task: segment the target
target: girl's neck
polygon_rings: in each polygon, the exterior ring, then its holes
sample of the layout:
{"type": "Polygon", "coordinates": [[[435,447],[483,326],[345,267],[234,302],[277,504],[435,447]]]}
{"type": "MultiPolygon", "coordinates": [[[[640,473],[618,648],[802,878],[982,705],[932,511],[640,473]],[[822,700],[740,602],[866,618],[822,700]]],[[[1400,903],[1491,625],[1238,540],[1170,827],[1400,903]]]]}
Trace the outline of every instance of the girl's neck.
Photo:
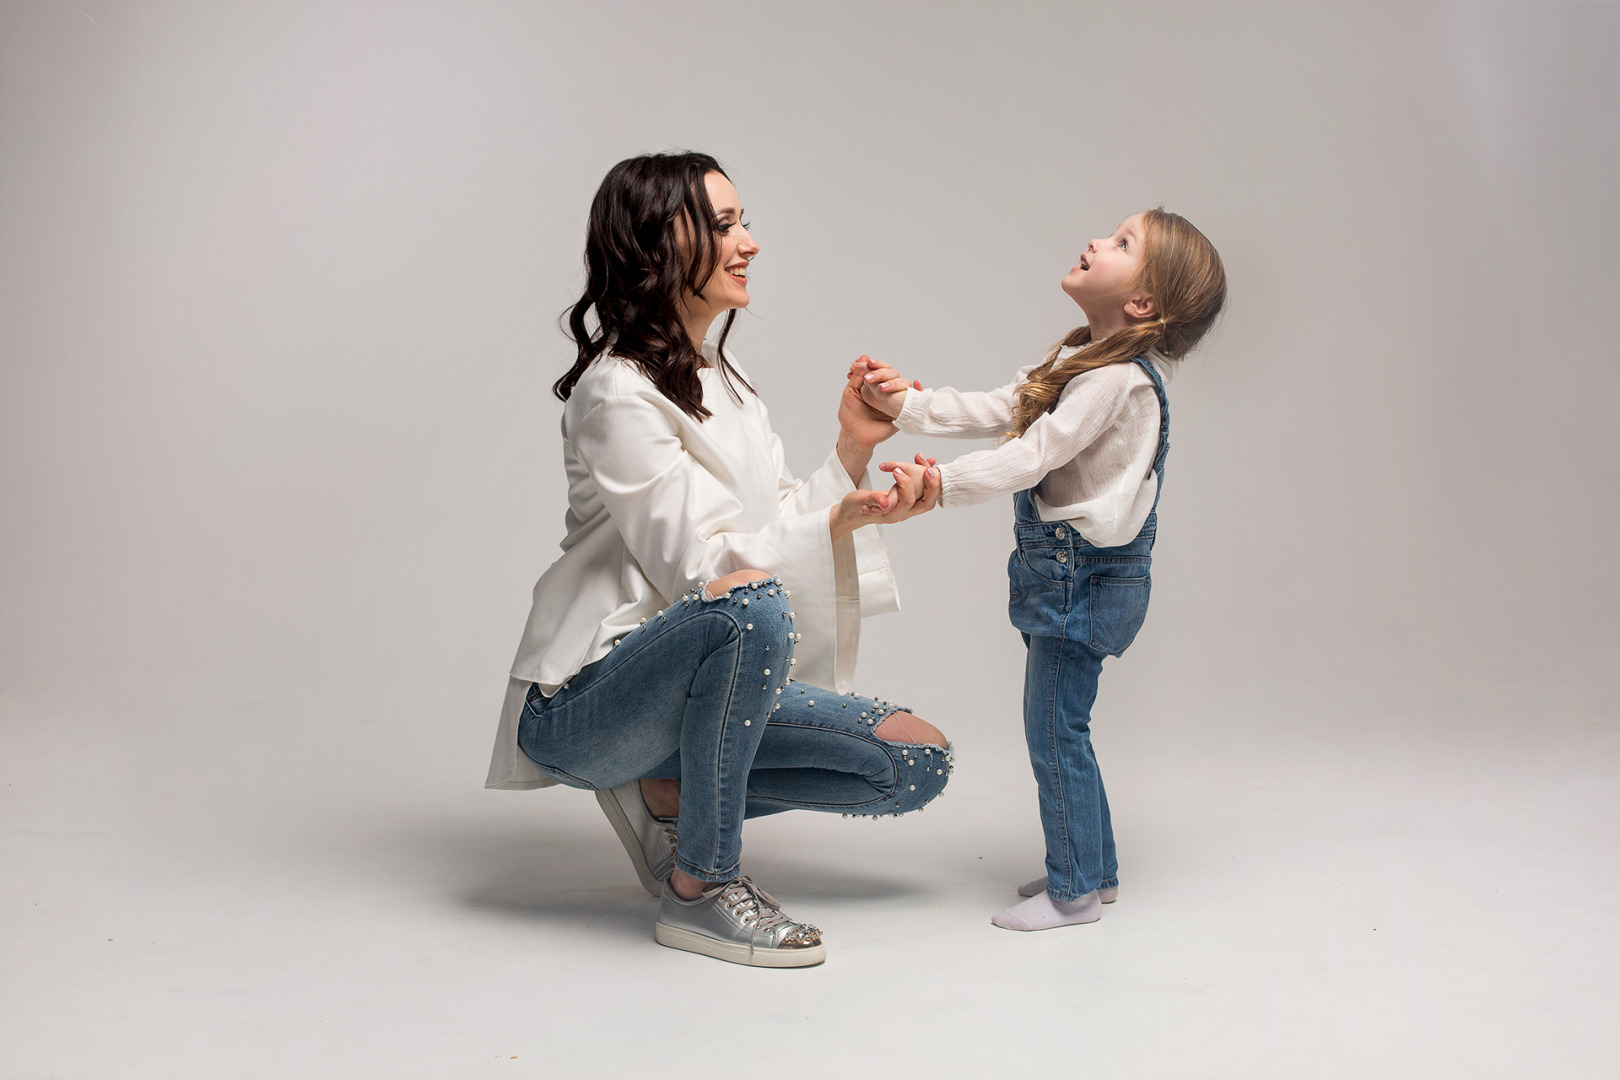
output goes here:
{"type": "Polygon", "coordinates": [[[1127,327],[1129,323],[1122,312],[1090,312],[1082,308],[1086,316],[1087,324],[1091,329],[1091,344],[1098,344],[1113,334],[1127,327]]]}

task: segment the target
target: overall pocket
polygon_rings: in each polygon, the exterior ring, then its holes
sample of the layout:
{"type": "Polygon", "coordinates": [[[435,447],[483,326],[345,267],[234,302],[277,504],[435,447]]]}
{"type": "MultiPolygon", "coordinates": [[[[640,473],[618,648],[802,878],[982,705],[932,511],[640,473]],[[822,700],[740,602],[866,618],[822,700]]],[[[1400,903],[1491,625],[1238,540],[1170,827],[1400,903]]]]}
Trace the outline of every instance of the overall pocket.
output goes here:
{"type": "Polygon", "coordinates": [[[1131,645],[1143,625],[1149,602],[1151,585],[1150,575],[1116,577],[1093,574],[1089,579],[1090,621],[1090,646],[1098,652],[1119,656],[1131,645]]]}
{"type": "Polygon", "coordinates": [[[1055,559],[1052,549],[1015,549],[1010,555],[1008,564],[1009,586],[1009,618],[1015,628],[1027,634],[1049,637],[1063,637],[1071,606],[1072,584],[1069,567],[1055,559]]]}

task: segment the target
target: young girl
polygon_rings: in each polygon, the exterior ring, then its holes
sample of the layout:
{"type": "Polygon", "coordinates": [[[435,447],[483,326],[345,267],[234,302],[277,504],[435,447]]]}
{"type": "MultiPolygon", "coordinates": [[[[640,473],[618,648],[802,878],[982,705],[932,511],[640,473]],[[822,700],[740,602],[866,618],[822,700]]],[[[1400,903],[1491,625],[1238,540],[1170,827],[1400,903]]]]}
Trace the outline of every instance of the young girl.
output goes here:
{"type": "MultiPolygon", "coordinates": [[[[1090,738],[1090,715],[1104,656],[1123,654],[1145,621],[1157,504],[1168,446],[1168,409],[1164,383],[1215,322],[1225,300],[1225,275],[1219,255],[1205,237],[1182,217],[1157,209],[1128,217],[1109,238],[1092,241],[1062,282],[1063,290],[1083,309],[1087,322],[1054,346],[1041,364],[1019,371],[1012,384],[984,394],[925,389],[864,356],[850,369],[851,386],[907,433],[962,437],[1008,436],[1000,446],[941,465],[941,507],[960,507],[1014,491],[1016,549],[1009,561],[1010,615],[1028,647],[1024,701],[1025,727],[1045,835],[1047,875],[1018,889],[1027,899],[992,916],[995,926],[1026,931],[1095,921],[1117,894],[1117,863],[1108,805],[1090,738]]],[[[884,465],[918,473],[921,465],[884,465]]]]}

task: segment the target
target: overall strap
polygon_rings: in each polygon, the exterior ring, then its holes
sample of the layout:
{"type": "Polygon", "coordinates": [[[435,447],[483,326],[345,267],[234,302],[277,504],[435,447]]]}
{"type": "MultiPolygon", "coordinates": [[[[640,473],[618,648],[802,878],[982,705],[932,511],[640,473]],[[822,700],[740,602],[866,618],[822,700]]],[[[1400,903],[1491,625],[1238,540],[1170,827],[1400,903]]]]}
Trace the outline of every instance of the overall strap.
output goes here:
{"type": "Polygon", "coordinates": [[[1042,524],[1037,505],[1034,500],[1034,488],[1016,491],[1014,497],[1015,525],[1042,524]]]}
{"type": "Polygon", "coordinates": [[[1158,446],[1153,468],[1157,480],[1154,506],[1150,513],[1156,513],[1157,502],[1162,493],[1164,478],[1164,469],[1169,446],[1169,414],[1167,393],[1161,376],[1154,364],[1144,356],[1139,356],[1130,361],[1141,366],[1151,380],[1159,401],[1160,411],[1160,428],[1158,446]]]}

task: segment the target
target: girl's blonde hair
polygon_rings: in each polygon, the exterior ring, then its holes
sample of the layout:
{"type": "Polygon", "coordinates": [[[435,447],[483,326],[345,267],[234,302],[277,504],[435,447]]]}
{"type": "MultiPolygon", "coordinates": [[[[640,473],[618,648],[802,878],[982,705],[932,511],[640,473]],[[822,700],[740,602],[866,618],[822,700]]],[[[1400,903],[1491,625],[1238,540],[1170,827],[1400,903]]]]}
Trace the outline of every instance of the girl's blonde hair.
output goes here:
{"type": "Polygon", "coordinates": [[[1067,384],[1080,373],[1110,364],[1128,362],[1155,349],[1178,361],[1192,351],[1215,322],[1225,304],[1226,280],[1222,260],[1213,245],[1185,218],[1157,207],[1144,213],[1144,257],[1141,282],[1155,301],[1158,318],[1141,320],[1092,345],[1090,326],[1078,327],[1050,349],[1044,360],[1019,388],[1009,437],[1021,436],[1034,421],[1051,409],[1067,384]],[[1078,352],[1061,361],[1057,358],[1062,349],[1083,346],[1078,352]]]}

